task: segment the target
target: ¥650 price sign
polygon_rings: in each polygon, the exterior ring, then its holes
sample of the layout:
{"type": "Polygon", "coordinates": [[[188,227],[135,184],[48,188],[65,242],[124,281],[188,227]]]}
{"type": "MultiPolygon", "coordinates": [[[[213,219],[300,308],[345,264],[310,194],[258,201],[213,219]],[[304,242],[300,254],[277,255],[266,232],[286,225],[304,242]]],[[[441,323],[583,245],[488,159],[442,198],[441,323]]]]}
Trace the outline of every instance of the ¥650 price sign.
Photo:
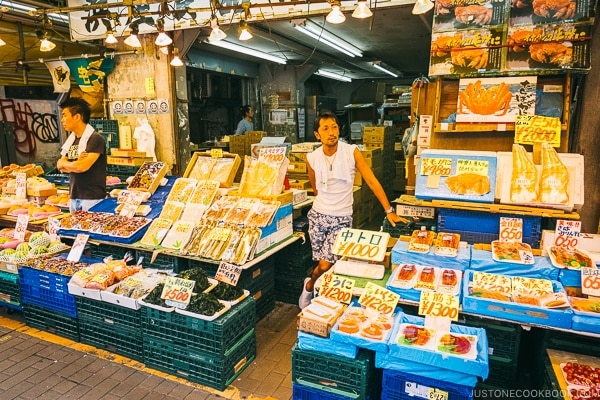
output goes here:
{"type": "Polygon", "coordinates": [[[189,304],[196,281],[169,276],[166,279],[161,298],[164,299],[166,304],[175,307],[184,309],[189,304]]]}
{"type": "Polygon", "coordinates": [[[557,220],[555,235],[554,246],[569,249],[575,249],[578,247],[581,228],[581,221],[565,220],[557,220]]]}
{"type": "Polygon", "coordinates": [[[581,285],[582,289],[582,293],[587,295],[599,297],[600,295],[600,270],[595,268],[586,268],[581,268],[581,278],[582,282],[581,285]]]}
{"type": "Polygon", "coordinates": [[[520,218],[512,218],[500,217],[500,225],[499,240],[507,242],[522,242],[523,220],[520,218]]]}
{"type": "Polygon", "coordinates": [[[388,315],[393,314],[399,298],[399,295],[388,290],[371,282],[368,282],[358,301],[364,307],[373,309],[381,314],[388,315]]]}
{"type": "Polygon", "coordinates": [[[421,291],[418,314],[427,316],[442,317],[448,318],[457,322],[459,304],[458,297],[449,294],[433,292],[434,291],[421,291]]]}
{"type": "Polygon", "coordinates": [[[337,236],[332,251],[335,254],[345,257],[381,262],[385,257],[385,253],[390,236],[389,233],[383,232],[368,231],[346,228],[340,231],[337,236]]]}
{"type": "Polygon", "coordinates": [[[352,301],[353,288],[355,284],[355,280],[332,274],[324,274],[322,280],[321,287],[318,294],[341,303],[348,304],[352,301]]]}

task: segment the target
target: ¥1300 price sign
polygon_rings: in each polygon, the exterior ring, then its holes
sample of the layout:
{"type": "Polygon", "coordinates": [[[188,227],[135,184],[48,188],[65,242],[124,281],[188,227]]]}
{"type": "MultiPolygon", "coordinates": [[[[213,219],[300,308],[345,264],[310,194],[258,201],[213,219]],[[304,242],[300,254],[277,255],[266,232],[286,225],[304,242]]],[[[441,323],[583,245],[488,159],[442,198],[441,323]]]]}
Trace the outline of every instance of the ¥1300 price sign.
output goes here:
{"type": "Polygon", "coordinates": [[[352,301],[353,289],[355,285],[355,281],[351,279],[334,274],[329,274],[327,273],[322,276],[322,282],[319,291],[319,295],[341,303],[348,304],[352,301]]]}
{"type": "Polygon", "coordinates": [[[190,301],[196,281],[169,276],[166,279],[161,298],[164,299],[166,304],[178,308],[185,309],[190,301]]]}
{"type": "Polygon", "coordinates": [[[458,297],[453,295],[431,291],[421,291],[418,314],[420,315],[438,317],[444,317],[456,321],[458,320],[458,314],[459,304],[458,297]]]}
{"type": "Polygon", "coordinates": [[[596,297],[600,297],[600,269],[592,268],[588,268],[586,267],[581,269],[581,281],[582,293],[585,294],[596,297]]]}
{"type": "Polygon", "coordinates": [[[358,301],[360,305],[374,310],[380,313],[380,314],[389,315],[393,313],[396,307],[399,297],[399,295],[371,282],[368,282],[365,287],[358,301]]]}

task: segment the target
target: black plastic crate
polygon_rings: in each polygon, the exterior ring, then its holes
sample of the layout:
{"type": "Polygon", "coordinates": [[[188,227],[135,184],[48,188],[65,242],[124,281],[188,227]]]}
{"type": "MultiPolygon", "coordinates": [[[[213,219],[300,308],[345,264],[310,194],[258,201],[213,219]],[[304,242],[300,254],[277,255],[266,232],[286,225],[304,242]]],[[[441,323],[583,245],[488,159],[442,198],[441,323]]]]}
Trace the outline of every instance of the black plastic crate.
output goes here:
{"type": "Polygon", "coordinates": [[[375,385],[374,352],[364,349],[360,349],[355,359],[315,351],[301,350],[295,345],[292,349],[292,383],[301,385],[310,386],[328,392],[361,400],[366,399],[371,391],[370,385],[375,385]]]}
{"type": "Polygon", "coordinates": [[[578,354],[593,356],[598,356],[598,349],[600,346],[600,338],[574,334],[566,332],[550,330],[545,330],[545,347],[551,349],[561,350],[578,354]]]}
{"type": "Polygon", "coordinates": [[[490,355],[489,358],[489,374],[485,382],[487,384],[500,387],[509,387],[515,383],[517,378],[518,364],[517,359],[509,361],[503,358],[490,355]]]}
{"type": "Polygon", "coordinates": [[[506,362],[517,363],[519,354],[522,329],[521,325],[507,322],[484,319],[474,316],[466,316],[464,325],[485,329],[488,341],[489,354],[497,359],[501,359],[506,362]]]}
{"type": "Polygon", "coordinates": [[[92,257],[94,258],[101,259],[112,256],[114,260],[123,259],[126,253],[130,252],[134,258],[137,255],[135,250],[120,246],[112,245],[104,243],[95,244],[95,243],[89,244],[92,257]]]}
{"type": "Polygon", "coordinates": [[[107,154],[110,154],[110,148],[119,148],[119,125],[117,120],[95,119],[90,119],[89,123],[96,131],[104,136],[106,143],[107,150],[107,154]]]}
{"type": "Polygon", "coordinates": [[[275,286],[277,288],[276,295],[276,300],[279,301],[290,304],[297,304],[300,296],[303,290],[304,284],[304,277],[299,279],[292,280],[280,279],[276,279],[279,277],[276,277],[275,286]]]}
{"type": "Polygon", "coordinates": [[[160,270],[171,271],[178,273],[189,268],[188,266],[189,261],[188,259],[169,254],[159,253],[153,261],[151,261],[153,253],[152,251],[137,249],[135,259],[139,260],[140,257],[144,257],[142,264],[145,268],[152,268],[160,270]]]}
{"type": "Polygon", "coordinates": [[[544,368],[543,385],[542,389],[551,396],[548,397],[549,400],[563,400],[562,392],[559,384],[557,380],[555,372],[553,368],[550,360],[547,354],[544,357],[544,368]]]}
{"type": "Polygon", "coordinates": [[[273,283],[271,286],[267,287],[256,292],[252,295],[256,302],[256,322],[262,319],[274,309],[275,305],[275,287],[273,283]]]}
{"type": "Polygon", "coordinates": [[[4,306],[15,309],[22,310],[21,292],[19,282],[19,275],[3,271],[0,271],[0,306],[4,306]]]}
{"type": "Polygon", "coordinates": [[[144,335],[144,361],[147,367],[157,369],[179,377],[214,388],[221,391],[231,384],[246,367],[251,364],[256,356],[256,336],[253,328],[238,342],[234,346],[228,354],[222,357],[214,357],[202,352],[191,352],[184,347],[178,346],[171,343],[144,335]]]}
{"type": "Polygon", "coordinates": [[[78,319],[57,311],[34,305],[25,303],[23,306],[26,325],[68,338],[75,341],[79,341],[79,323],[78,319]]]}
{"type": "Polygon", "coordinates": [[[250,297],[235,305],[223,315],[213,321],[208,321],[174,312],[165,312],[154,308],[143,306],[141,310],[141,326],[144,336],[175,345],[189,352],[197,352],[212,356],[222,356],[230,353],[235,346],[249,331],[254,329],[256,316],[256,306],[254,298],[250,297]]]}
{"type": "Polygon", "coordinates": [[[421,230],[423,226],[428,230],[435,231],[437,226],[437,221],[431,218],[403,217],[409,221],[406,223],[396,223],[396,227],[392,226],[387,217],[384,217],[382,223],[381,228],[383,232],[389,233],[391,237],[399,238],[401,236],[410,236],[414,230],[421,230]]]}

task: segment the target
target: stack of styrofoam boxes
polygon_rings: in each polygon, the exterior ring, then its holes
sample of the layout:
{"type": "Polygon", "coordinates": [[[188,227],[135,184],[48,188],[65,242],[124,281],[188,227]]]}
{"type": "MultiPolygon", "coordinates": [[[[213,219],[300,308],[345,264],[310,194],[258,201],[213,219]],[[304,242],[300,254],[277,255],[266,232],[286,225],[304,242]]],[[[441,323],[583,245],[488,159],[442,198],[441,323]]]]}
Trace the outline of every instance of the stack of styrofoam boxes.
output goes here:
{"type": "MultiPolygon", "coordinates": [[[[359,226],[361,227],[378,216],[383,216],[383,210],[375,196],[364,180],[363,180],[361,175],[357,170],[356,174],[354,184],[362,187],[362,193],[361,206],[365,213],[360,215],[359,226]]],[[[374,147],[374,148],[362,150],[361,152],[367,163],[373,171],[377,179],[383,184],[385,169],[383,159],[383,152],[381,148],[374,147]]]]}
{"type": "Polygon", "coordinates": [[[236,378],[256,357],[256,340],[255,325],[256,315],[255,300],[249,296],[233,306],[221,316],[212,321],[172,311],[163,311],[161,307],[143,303],[141,309],[141,323],[143,334],[144,361],[147,367],[154,368],[222,391],[233,382],[236,378]]]}
{"type": "Polygon", "coordinates": [[[393,127],[375,126],[371,127],[364,127],[363,140],[363,144],[367,150],[377,148],[381,148],[383,163],[382,167],[383,169],[379,176],[374,168],[374,170],[388,197],[392,199],[393,193],[393,186],[396,172],[395,159],[395,152],[394,148],[396,139],[396,133],[399,133],[398,128],[393,127]]]}

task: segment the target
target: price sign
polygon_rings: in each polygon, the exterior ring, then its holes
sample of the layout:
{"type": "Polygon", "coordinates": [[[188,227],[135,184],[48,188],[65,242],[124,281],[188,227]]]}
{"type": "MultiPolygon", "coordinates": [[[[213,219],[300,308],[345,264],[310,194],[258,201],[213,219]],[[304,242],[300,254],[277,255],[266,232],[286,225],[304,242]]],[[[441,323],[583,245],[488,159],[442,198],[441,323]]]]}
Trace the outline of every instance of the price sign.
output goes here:
{"type": "Polygon", "coordinates": [[[183,309],[186,308],[190,301],[193,289],[195,285],[196,281],[170,276],[166,278],[166,279],[161,298],[164,299],[166,304],[174,307],[183,309]]]}
{"type": "Polygon", "coordinates": [[[581,269],[582,293],[585,294],[596,297],[600,297],[600,269],[592,268],[588,268],[586,267],[581,269]]]}
{"type": "Polygon", "coordinates": [[[360,230],[356,229],[344,228],[338,234],[332,250],[333,253],[341,256],[346,257],[379,262],[385,258],[385,254],[390,235],[386,232],[380,232],[360,230]]]}
{"type": "Polygon", "coordinates": [[[461,159],[457,159],[456,174],[458,175],[466,173],[471,173],[484,176],[488,176],[489,162],[487,161],[481,160],[461,159]]]}
{"type": "Polygon", "coordinates": [[[397,304],[399,297],[399,295],[371,282],[368,281],[358,301],[363,306],[379,312],[380,314],[389,315],[393,313],[397,304]]]}
{"type": "Polygon", "coordinates": [[[25,173],[17,173],[16,176],[16,197],[21,198],[25,198],[27,197],[26,190],[26,182],[27,178],[25,173]]]}
{"type": "Polygon", "coordinates": [[[334,274],[324,274],[322,280],[321,286],[319,290],[319,295],[344,304],[350,304],[352,297],[355,284],[355,280],[344,277],[334,274]]]}
{"type": "Polygon", "coordinates": [[[58,233],[57,233],[60,227],[60,223],[59,219],[51,217],[49,217],[47,226],[48,232],[50,236],[50,240],[53,242],[58,240],[58,233]]]}
{"type": "Polygon", "coordinates": [[[420,175],[428,175],[447,176],[451,175],[452,159],[442,158],[422,158],[421,161],[420,175]]]}
{"type": "Polygon", "coordinates": [[[236,286],[242,271],[241,267],[225,262],[221,262],[219,266],[215,275],[215,278],[219,281],[230,284],[236,286]]]}
{"type": "Polygon", "coordinates": [[[520,218],[512,218],[500,217],[500,223],[499,240],[506,242],[522,242],[523,220],[520,218]]]}
{"type": "Polygon", "coordinates": [[[29,219],[29,215],[25,214],[22,214],[18,215],[14,233],[14,239],[21,240],[19,241],[24,241],[25,239],[27,227],[29,219]]]}
{"type": "Polygon", "coordinates": [[[124,216],[125,217],[130,218],[134,217],[137,210],[139,206],[136,204],[130,203],[126,203],[122,208],[119,214],[120,216],[124,216]]]}
{"type": "Polygon", "coordinates": [[[554,246],[569,249],[574,249],[578,248],[581,226],[581,221],[566,220],[562,220],[558,219],[555,232],[554,246]]]}
{"type": "Polygon", "coordinates": [[[223,152],[221,148],[212,148],[210,151],[211,157],[214,158],[222,158],[223,156],[223,152]]]}
{"type": "Polygon", "coordinates": [[[546,142],[550,144],[554,147],[560,147],[561,126],[561,122],[559,118],[555,117],[550,117],[538,115],[517,115],[515,121],[515,137],[514,142],[520,144],[532,144],[546,142]]]}
{"type": "Polygon", "coordinates": [[[451,320],[458,321],[458,316],[459,302],[457,296],[444,293],[439,293],[432,291],[421,291],[418,314],[428,316],[449,318],[451,320]]]}
{"type": "Polygon", "coordinates": [[[86,243],[90,236],[86,234],[78,234],[68,255],[67,260],[71,261],[78,262],[85,248],[86,243]]]}
{"type": "Polygon", "coordinates": [[[428,399],[431,400],[448,400],[448,392],[437,388],[429,388],[428,399]]]}
{"type": "Polygon", "coordinates": [[[286,156],[287,147],[265,147],[260,149],[259,154],[259,158],[258,156],[259,161],[270,163],[274,163],[275,164],[283,162],[286,156]]]}

